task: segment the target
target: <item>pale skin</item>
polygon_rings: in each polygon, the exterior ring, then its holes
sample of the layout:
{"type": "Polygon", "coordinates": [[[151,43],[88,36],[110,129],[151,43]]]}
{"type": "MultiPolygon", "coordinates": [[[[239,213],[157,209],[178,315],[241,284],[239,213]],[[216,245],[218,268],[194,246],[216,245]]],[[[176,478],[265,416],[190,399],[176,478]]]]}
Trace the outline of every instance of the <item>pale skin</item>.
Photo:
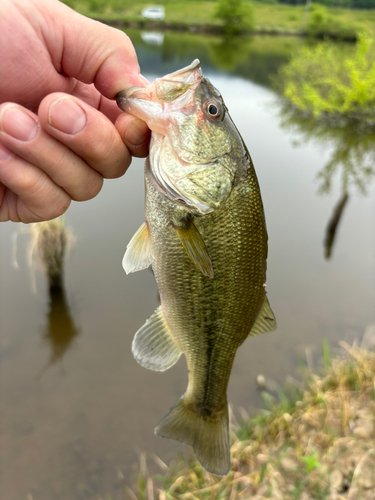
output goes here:
{"type": "Polygon", "coordinates": [[[105,178],[117,178],[124,174],[130,164],[132,156],[147,156],[150,133],[144,122],[119,111],[114,99],[117,93],[132,86],[144,85],[146,81],[141,75],[133,45],[124,33],[84,17],[55,0],[0,0],[0,220],[28,223],[52,219],[64,213],[72,201],[89,200],[98,194],[105,178]]]}

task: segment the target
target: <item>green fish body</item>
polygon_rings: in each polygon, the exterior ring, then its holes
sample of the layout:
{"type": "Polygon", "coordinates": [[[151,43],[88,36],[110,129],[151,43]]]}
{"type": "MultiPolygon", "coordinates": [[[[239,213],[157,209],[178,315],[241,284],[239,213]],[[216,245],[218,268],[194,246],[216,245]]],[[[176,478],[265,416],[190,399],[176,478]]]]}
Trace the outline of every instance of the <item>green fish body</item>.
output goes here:
{"type": "Polygon", "coordinates": [[[125,270],[130,273],[151,264],[160,293],[161,305],[135,336],[132,349],[136,360],[146,368],[162,371],[174,365],[183,352],[186,358],[190,382],[185,393],[163,418],[155,430],[157,435],[174,439],[192,446],[198,460],[208,472],[224,476],[230,469],[228,410],[226,391],[236,351],[247,337],[274,330],[277,326],[265,292],[267,247],[267,233],[259,186],[250,156],[226,109],[219,93],[201,73],[199,62],[195,60],[189,67],[156,81],[146,95],[142,88],[118,98],[120,107],[146,120],[154,131],[150,154],[145,166],[146,201],[145,206],[145,222],[129,244],[124,259],[125,270]],[[154,99],[162,103],[164,114],[160,114],[160,108],[147,108],[148,116],[144,115],[141,100],[154,99]],[[162,117],[169,114],[178,116],[159,126],[152,123],[152,116],[162,117]]]}

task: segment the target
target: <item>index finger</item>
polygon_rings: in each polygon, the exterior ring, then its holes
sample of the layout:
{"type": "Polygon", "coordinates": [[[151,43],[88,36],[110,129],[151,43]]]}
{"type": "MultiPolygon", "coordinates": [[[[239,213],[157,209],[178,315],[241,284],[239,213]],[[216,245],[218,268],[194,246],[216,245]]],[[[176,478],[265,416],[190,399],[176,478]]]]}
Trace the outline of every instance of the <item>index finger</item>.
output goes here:
{"type": "Polygon", "coordinates": [[[93,83],[100,93],[112,100],[117,93],[132,86],[144,85],[146,80],[140,74],[140,70],[134,47],[128,36],[121,31],[80,15],[62,3],[34,2],[34,6],[42,11],[43,17],[47,14],[50,18],[52,25],[56,25],[57,11],[59,8],[57,30],[51,30],[51,23],[44,23],[40,28],[47,43],[54,64],[57,71],[85,83],[93,83]]]}

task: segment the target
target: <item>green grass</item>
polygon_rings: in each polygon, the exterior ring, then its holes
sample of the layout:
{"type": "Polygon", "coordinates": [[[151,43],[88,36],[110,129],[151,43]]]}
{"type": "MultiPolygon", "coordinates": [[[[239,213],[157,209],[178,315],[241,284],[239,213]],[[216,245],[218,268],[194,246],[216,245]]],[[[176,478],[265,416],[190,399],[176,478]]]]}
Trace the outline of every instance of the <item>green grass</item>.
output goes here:
{"type": "MultiPolygon", "coordinates": [[[[285,393],[279,392],[279,402],[273,397],[266,397],[266,409],[250,417],[244,411],[241,423],[233,421],[230,429],[231,441],[231,469],[227,476],[220,478],[207,473],[195,460],[190,449],[187,457],[179,456],[168,466],[156,457],[147,461],[145,454],[141,455],[136,483],[132,490],[123,482],[123,495],[115,497],[122,500],[241,500],[245,499],[294,500],[336,500],[346,497],[350,490],[350,498],[372,500],[375,483],[373,472],[375,468],[375,351],[370,351],[341,342],[342,352],[332,358],[326,341],[323,346],[323,367],[320,375],[309,372],[305,378],[305,389],[290,394],[290,388],[285,393]]],[[[103,496],[95,496],[96,500],[115,500],[109,493],[103,496]]]]}
{"type": "MultiPolygon", "coordinates": [[[[294,6],[278,4],[267,4],[254,2],[252,5],[254,13],[255,29],[259,32],[271,32],[298,33],[302,31],[304,12],[304,6],[294,6]]],[[[81,13],[104,20],[141,20],[141,12],[144,7],[154,3],[147,0],[139,0],[138,2],[114,0],[109,1],[101,0],[66,0],[68,4],[81,13]]],[[[181,0],[163,0],[155,2],[165,6],[166,16],[166,22],[187,25],[202,25],[219,26],[220,22],[214,16],[217,3],[213,1],[181,0]]],[[[352,27],[355,31],[359,29],[366,29],[375,34],[375,10],[352,10],[340,8],[327,8],[327,13],[342,27],[352,27]]]]}
{"type": "MultiPolygon", "coordinates": [[[[278,4],[274,5],[255,3],[253,4],[255,21],[257,28],[272,27],[278,27],[283,28],[288,31],[298,31],[302,29],[305,6],[294,6],[278,4]]],[[[337,21],[345,25],[355,25],[357,29],[366,28],[371,31],[375,31],[375,10],[352,10],[332,7],[327,9],[327,13],[337,21]]]]}
{"type": "MultiPolygon", "coordinates": [[[[170,23],[208,24],[219,25],[219,21],[214,19],[214,15],[216,4],[213,2],[192,0],[187,2],[162,0],[158,5],[165,5],[166,21],[170,23]]],[[[121,1],[121,6],[117,6],[115,2],[107,2],[98,0],[98,7],[93,9],[92,1],[88,0],[71,0],[69,5],[79,12],[92,17],[99,17],[103,19],[142,19],[141,14],[143,8],[153,3],[152,1],[140,0],[137,2],[132,2],[128,0],[121,1]]]]}
{"type": "Polygon", "coordinates": [[[232,445],[231,450],[231,470],[227,476],[220,478],[210,475],[191,457],[187,459],[181,457],[168,466],[161,462],[162,474],[156,475],[147,469],[145,457],[141,457],[141,465],[136,492],[128,498],[144,500],[205,500],[255,498],[262,498],[290,500],[331,500],[341,498],[336,495],[341,488],[357,488],[357,498],[370,499],[368,485],[374,479],[370,472],[375,467],[375,427],[370,435],[364,435],[366,419],[372,419],[375,425],[375,402],[372,396],[375,380],[375,353],[341,343],[349,356],[331,358],[326,343],[323,348],[323,355],[326,372],[324,376],[310,375],[305,391],[295,394],[292,399],[284,394],[279,403],[273,398],[267,398],[267,409],[252,417],[245,417],[241,424],[235,424],[231,430],[232,445]],[[334,485],[332,472],[343,471],[342,483],[334,485]],[[367,469],[362,466],[362,473],[358,464],[366,457],[367,469]],[[362,484],[363,474],[368,474],[362,484]]]}

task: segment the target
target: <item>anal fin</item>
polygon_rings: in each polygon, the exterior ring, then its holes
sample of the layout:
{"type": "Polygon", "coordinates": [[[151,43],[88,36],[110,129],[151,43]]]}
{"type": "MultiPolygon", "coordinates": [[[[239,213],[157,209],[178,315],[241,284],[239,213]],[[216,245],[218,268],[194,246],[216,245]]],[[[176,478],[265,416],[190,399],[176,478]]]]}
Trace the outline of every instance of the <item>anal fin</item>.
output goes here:
{"type": "Polygon", "coordinates": [[[123,267],[126,273],[127,274],[147,268],[151,263],[151,242],[149,230],[146,222],[144,222],[133,236],[128,245],[122,262],[123,267]]]}
{"type": "Polygon", "coordinates": [[[264,301],[253,326],[248,336],[250,337],[273,331],[277,328],[276,319],[273,312],[271,308],[267,297],[265,295],[264,301]]]}
{"type": "Polygon", "coordinates": [[[206,246],[198,230],[192,222],[188,220],[186,227],[181,228],[173,226],[188,256],[198,269],[206,276],[213,278],[214,274],[210,257],[206,246]]]}
{"type": "Polygon", "coordinates": [[[158,371],[164,371],[168,369],[176,363],[181,355],[181,351],[175,342],[166,322],[160,305],[154,313],[136,333],[132,345],[132,351],[135,359],[140,365],[151,370],[158,371]]]}

